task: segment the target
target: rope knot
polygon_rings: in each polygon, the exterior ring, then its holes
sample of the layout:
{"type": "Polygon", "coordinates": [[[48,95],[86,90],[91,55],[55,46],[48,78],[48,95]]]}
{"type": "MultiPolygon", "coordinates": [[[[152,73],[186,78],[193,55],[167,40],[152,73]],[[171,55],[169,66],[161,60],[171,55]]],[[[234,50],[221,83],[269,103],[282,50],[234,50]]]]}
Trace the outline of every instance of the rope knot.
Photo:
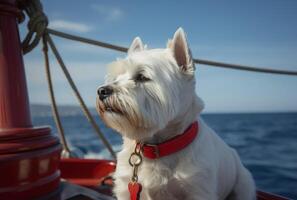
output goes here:
{"type": "Polygon", "coordinates": [[[29,31],[26,36],[22,43],[23,53],[25,54],[29,52],[35,48],[44,34],[48,25],[48,19],[46,15],[44,14],[43,10],[42,5],[39,0],[28,0],[23,2],[25,3],[21,5],[21,8],[25,11],[29,18],[29,21],[27,26],[29,31]]]}
{"type": "Polygon", "coordinates": [[[33,14],[30,18],[28,25],[28,29],[31,30],[32,30],[37,33],[41,33],[41,35],[42,35],[48,25],[48,19],[46,15],[42,12],[37,11],[39,12],[33,13],[33,14]]]}

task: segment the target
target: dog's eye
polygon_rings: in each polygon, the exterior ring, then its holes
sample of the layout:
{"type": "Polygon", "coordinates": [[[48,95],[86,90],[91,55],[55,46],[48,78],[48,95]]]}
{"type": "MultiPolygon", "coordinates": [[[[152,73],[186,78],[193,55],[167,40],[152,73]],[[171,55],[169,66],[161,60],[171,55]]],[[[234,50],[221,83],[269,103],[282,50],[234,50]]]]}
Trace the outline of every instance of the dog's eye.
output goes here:
{"type": "Polygon", "coordinates": [[[146,77],[142,74],[137,74],[134,79],[136,82],[145,82],[150,80],[150,79],[146,77]]]}

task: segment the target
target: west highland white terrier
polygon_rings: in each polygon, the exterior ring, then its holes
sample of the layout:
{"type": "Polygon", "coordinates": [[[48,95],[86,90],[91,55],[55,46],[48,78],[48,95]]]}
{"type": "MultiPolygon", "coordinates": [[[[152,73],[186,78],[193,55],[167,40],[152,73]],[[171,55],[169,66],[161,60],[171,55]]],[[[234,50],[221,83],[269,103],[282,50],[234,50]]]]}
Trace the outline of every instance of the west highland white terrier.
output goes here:
{"type": "Polygon", "coordinates": [[[145,200],[221,200],[225,199],[246,200],[256,199],[254,182],[250,173],[242,164],[236,151],[227,145],[199,116],[204,106],[203,101],[195,94],[195,67],[183,28],[179,28],[175,33],[173,39],[169,40],[166,49],[146,49],[139,37],[135,38],[130,47],[126,58],[117,60],[109,65],[105,84],[98,89],[97,110],[103,121],[109,126],[121,134],[123,138],[123,149],[118,153],[116,170],[114,175],[115,181],[114,193],[118,200],[140,199],[145,200]]]}

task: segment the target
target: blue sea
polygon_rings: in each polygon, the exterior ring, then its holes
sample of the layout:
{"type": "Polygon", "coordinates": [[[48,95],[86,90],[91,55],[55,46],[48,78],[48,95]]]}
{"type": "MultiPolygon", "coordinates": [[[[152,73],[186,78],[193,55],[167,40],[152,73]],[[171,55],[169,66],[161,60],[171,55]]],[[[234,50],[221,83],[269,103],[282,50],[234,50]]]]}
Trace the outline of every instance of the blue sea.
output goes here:
{"type": "MultiPolygon", "coordinates": [[[[259,114],[203,114],[202,116],[207,123],[231,146],[237,150],[245,166],[252,172],[258,188],[265,191],[282,195],[293,199],[297,199],[297,113],[263,113],[259,114]]],[[[109,154],[84,116],[77,107],[60,107],[60,112],[63,125],[68,141],[74,150],[78,154],[87,158],[111,158],[109,154]]],[[[56,133],[55,124],[48,106],[31,106],[32,116],[34,125],[48,125],[52,127],[53,133],[56,133]]],[[[106,136],[116,151],[120,150],[122,141],[120,136],[102,123],[93,108],[92,113],[105,136],[106,136]]]]}

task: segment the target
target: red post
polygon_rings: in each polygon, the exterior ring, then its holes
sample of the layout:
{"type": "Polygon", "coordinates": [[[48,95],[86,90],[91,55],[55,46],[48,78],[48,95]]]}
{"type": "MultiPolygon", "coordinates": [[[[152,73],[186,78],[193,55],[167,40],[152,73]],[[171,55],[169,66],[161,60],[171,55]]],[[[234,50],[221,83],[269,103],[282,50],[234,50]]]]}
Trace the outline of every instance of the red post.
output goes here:
{"type": "Polygon", "coordinates": [[[30,127],[31,123],[28,100],[27,89],[23,61],[20,46],[20,42],[16,18],[13,14],[17,14],[18,10],[8,4],[14,2],[10,0],[6,1],[2,0],[0,4],[0,16],[1,14],[0,23],[0,67],[0,112],[0,128],[26,127],[30,127]],[[11,9],[10,12],[6,9],[11,9]]]}
{"type": "Polygon", "coordinates": [[[27,90],[25,74],[17,22],[17,18],[20,13],[16,5],[16,0],[1,0],[0,3],[0,199],[30,199],[46,195],[56,190],[59,186],[60,172],[58,168],[60,156],[61,147],[57,138],[51,135],[51,130],[47,127],[32,127],[27,90]]]}

